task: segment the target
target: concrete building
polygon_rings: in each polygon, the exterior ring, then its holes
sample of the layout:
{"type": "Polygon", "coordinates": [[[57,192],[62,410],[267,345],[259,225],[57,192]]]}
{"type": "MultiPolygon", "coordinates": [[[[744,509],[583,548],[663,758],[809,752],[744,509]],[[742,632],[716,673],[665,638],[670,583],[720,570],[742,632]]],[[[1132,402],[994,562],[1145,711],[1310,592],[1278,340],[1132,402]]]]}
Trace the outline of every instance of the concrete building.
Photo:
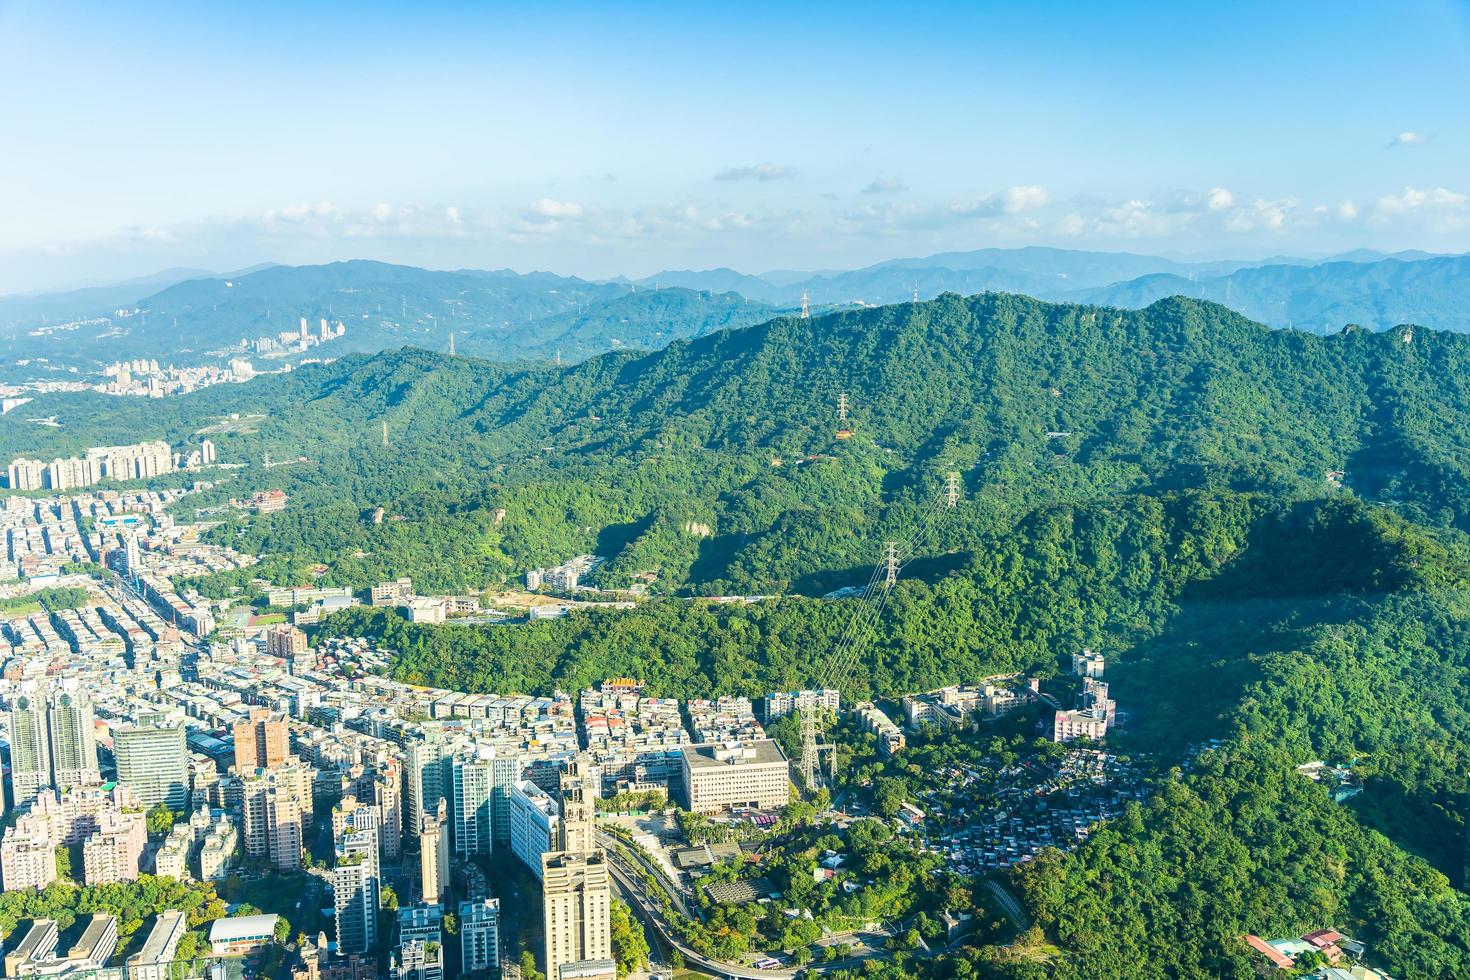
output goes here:
{"type": "Polygon", "coordinates": [[[114,729],[113,736],[118,780],[130,788],[147,809],[163,803],[176,812],[184,812],[188,802],[186,733],[183,724],[163,724],[161,719],[152,723],[146,723],[114,729]]]}
{"type": "Polygon", "coordinates": [[[584,960],[573,963],[562,964],[558,973],[558,980],[617,980],[617,966],[615,960],[605,958],[584,960]]]}
{"type": "Polygon", "coordinates": [[[333,887],[339,955],[369,953],[377,943],[380,900],[380,885],[377,834],[371,831],[348,831],[338,839],[336,851],[336,866],[333,872],[333,887]]]}
{"type": "Polygon", "coordinates": [[[1054,742],[1064,742],[1082,738],[1100,740],[1106,735],[1108,724],[1106,709],[1088,709],[1075,711],[1060,710],[1055,713],[1052,738],[1054,742]]]}
{"type": "Polygon", "coordinates": [[[35,918],[20,942],[4,959],[5,973],[7,977],[19,977],[26,964],[51,958],[57,947],[59,932],[55,920],[35,918]]]}
{"type": "Polygon", "coordinates": [[[821,689],[770,693],[764,700],[764,720],[768,724],[794,711],[820,710],[836,714],[840,709],[840,693],[835,689],[821,689]]]}
{"type": "Polygon", "coordinates": [[[435,905],[441,901],[442,894],[449,882],[449,855],[450,851],[448,805],[442,798],[434,814],[426,814],[419,827],[418,837],[420,856],[421,886],[422,901],[435,905]]]}
{"type": "Polygon", "coordinates": [[[52,786],[52,773],[47,701],[38,685],[27,682],[11,700],[7,726],[11,760],[12,806],[20,806],[35,798],[40,790],[52,786]]]}
{"type": "Polygon", "coordinates": [[[458,925],[460,938],[462,969],[465,974],[492,973],[500,969],[498,942],[500,912],[499,899],[485,899],[460,902],[458,908],[458,925]]]}
{"type": "Polygon", "coordinates": [[[510,816],[510,847],[515,856],[539,878],[542,870],[541,859],[543,854],[559,849],[560,806],[552,797],[534,783],[522,779],[512,785],[509,798],[510,816]]]}
{"type": "Polygon", "coordinates": [[[7,830],[0,844],[0,879],[5,891],[43,888],[57,879],[55,849],[45,820],[30,820],[24,814],[14,826],[7,830]]]}
{"type": "Polygon", "coordinates": [[[275,930],[279,916],[271,913],[217,919],[211,925],[209,937],[211,955],[224,957],[245,955],[275,942],[275,930]]]}
{"type": "Polygon", "coordinates": [[[235,767],[237,772],[246,773],[259,769],[275,769],[284,765],[290,760],[289,729],[285,715],[260,707],[251,707],[247,719],[236,723],[233,730],[235,754],[235,767]]]}
{"type": "Polygon", "coordinates": [[[43,490],[47,474],[47,467],[43,461],[35,459],[16,458],[10,464],[8,470],[8,487],[13,490],[43,490]]]}
{"type": "Polygon", "coordinates": [[[176,824],[154,855],[154,873],[160,877],[168,877],[180,880],[187,880],[190,876],[190,857],[194,841],[192,831],[188,824],[176,824]]]}
{"type": "Polygon", "coordinates": [[[268,860],[273,868],[282,871],[293,871],[300,868],[305,829],[311,822],[311,771],[307,767],[297,765],[271,770],[261,769],[241,779],[244,848],[247,855],[268,860]]]}
{"type": "Polygon", "coordinates": [[[238,844],[238,834],[233,823],[222,817],[206,835],[200,847],[198,857],[198,878],[203,881],[216,881],[226,879],[237,865],[235,855],[238,844]]]}
{"type": "Polygon", "coordinates": [[[265,645],[267,655],[284,659],[289,659],[306,652],[308,648],[307,638],[304,632],[293,626],[283,624],[271,628],[265,632],[265,645]]]}
{"type": "Polygon", "coordinates": [[[455,754],[451,761],[452,809],[455,854],[461,856],[491,853],[495,846],[509,844],[509,787],[520,778],[522,767],[518,756],[499,746],[478,745],[455,754]]]}
{"type": "Polygon", "coordinates": [[[171,980],[171,967],[181,940],[187,929],[186,914],[177,910],[165,910],[158,915],[141,949],[127,960],[128,980],[171,980]]]}
{"type": "Polygon", "coordinates": [[[906,746],[906,739],[901,729],[883,712],[871,702],[866,702],[856,706],[855,715],[863,730],[874,734],[877,739],[879,752],[885,758],[891,757],[906,746]]]}
{"type": "Polygon", "coordinates": [[[94,722],[94,713],[90,696],[80,684],[70,682],[52,688],[47,707],[50,757],[52,769],[52,786],[63,790],[71,786],[101,783],[94,722]]]}
{"type": "Polygon", "coordinates": [[[394,581],[380,583],[371,587],[370,602],[372,606],[396,606],[404,604],[414,595],[412,580],[407,577],[401,577],[394,581]]]}
{"type": "Polygon", "coordinates": [[[420,827],[424,817],[436,813],[440,802],[450,796],[449,781],[446,777],[448,755],[446,746],[436,739],[432,741],[416,740],[410,742],[405,751],[405,817],[409,827],[420,827]]]}
{"type": "Polygon", "coordinates": [[[84,879],[87,886],[137,880],[143,853],[147,843],[147,829],[144,815],[136,812],[109,812],[103,814],[99,828],[83,843],[84,879]]]}
{"type": "Polygon", "coordinates": [[[112,914],[98,912],[92,915],[81,935],[67,952],[67,967],[73,970],[82,971],[104,968],[115,952],[119,942],[119,932],[116,918],[112,914]]]}
{"type": "Polygon", "coordinates": [[[609,871],[605,854],[599,850],[586,853],[556,852],[544,855],[542,872],[545,945],[544,957],[547,977],[557,977],[562,965],[588,959],[605,959],[611,956],[609,909],[611,896],[609,871]]]}
{"type": "Polygon", "coordinates": [[[771,809],[785,806],[790,800],[790,777],[788,761],[775,741],[767,739],[750,743],[735,743],[686,746],[682,751],[683,787],[688,807],[692,812],[711,813],[738,806],[771,809]]]}
{"type": "Polygon", "coordinates": [[[1106,662],[1103,654],[1085,649],[1080,653],[1073,653],[1072,658],[1073,673],[1082,678],[1102,678],[1106,662]]]}
{"type": "Polygon", "coordinates": [[[400,944],[390,955],[389,980],[444,980],[444,956],[442,942],[415,939],[400,944]]]}

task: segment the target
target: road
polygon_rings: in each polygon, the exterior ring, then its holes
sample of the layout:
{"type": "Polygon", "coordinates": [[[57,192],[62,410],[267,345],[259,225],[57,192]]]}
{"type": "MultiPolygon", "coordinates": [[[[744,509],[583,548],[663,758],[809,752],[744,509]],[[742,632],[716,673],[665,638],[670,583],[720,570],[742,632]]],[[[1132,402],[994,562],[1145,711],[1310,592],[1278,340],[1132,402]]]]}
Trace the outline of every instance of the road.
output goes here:
{"type": "Polygon", "coordinates": [[[787,970],[763,970],[730,964],[706,958],[680,940],[664,922],[661,913],[645,893],[641,879],[625,870],[620,855],[609,851],[608,856],[613,881],[622,897],[646,925],[652,927],[664,949],[677,949],[689,965],[716,976],[741,980],[790,980],[798,972],[787,970]]]}

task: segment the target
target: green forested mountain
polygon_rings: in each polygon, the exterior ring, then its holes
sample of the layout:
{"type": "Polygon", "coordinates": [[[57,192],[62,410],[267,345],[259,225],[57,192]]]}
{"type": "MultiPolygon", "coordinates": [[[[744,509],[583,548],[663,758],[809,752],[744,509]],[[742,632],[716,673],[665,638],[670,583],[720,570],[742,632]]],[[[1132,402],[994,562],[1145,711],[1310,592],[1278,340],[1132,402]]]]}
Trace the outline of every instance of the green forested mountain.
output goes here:
{"type": "MultiPolygon", "coordinates": [[[[572,688],[612,673],[645,676],[660,693],[760,692],[808,683],[847,625],[851,606],[814,597],[864,578],[882,543],[927,527],[846,693],[890,695],[1017,669],[1057,678],[1079,645],[1107,650],[1112,690],[1129,717],[1118,741],[1156,771],[1147,796],[1069,855],[1050,856],[1016,873],[1012,882],[1057,952],[1044,959],[981,948],[921,965],[932,976],[1188,977],[1249,975],[1240,935],[1340,927],[1364,940],[1397,976],[1470,974],[1470,910],[1463,890],[1465,772],[1470,768],[1470,492],[1470,337],[1418,328],[1313,335],[1269,329],[1213,304],[1174,297],[1134,312],[990,294],[765,323],[673,343],[658,353],[616,352],[561,369],[516,367],[416,350],[358,357],[161,402],[51,395],[35,403],[60,429],[0,417],[0,457],[144,438],[216,439],[221,460],[252,463],[201,502],[275,485],[292,494],[286,512],[222,525],[214,534],[269,557],[261,568],[281,581],[303,578],[306,562],[325,561],[328,581],[358,586],[407,573],[426,591],[480,587],[586,550],[609,556],[607,583],[656,572],[655,597],[638,608],[515,627],[416,627],[385,611],[353,610],[331,627],[378,635],[399,654],[393,670],[404,679],[484,690],[572,688]],[[1294,768],[1321,757],[1356,760],[1368,790],[1343,806],[1294,768]],[[964,496],[955,508],[929,508],[948,470],[961,473],[964,496]],[[776,596],[751,605],[712,605],[692,597],[737,592],[776,596]],[[836,398],[846,392],[851,414],[839,424],[836,398]],[[254,466],[264,453],[294,465],[254,466]]],[[[212,592],[240,582],[227,578],[200,584],[212,592]]]]}
{"type": "Polygon", "coordinates": [[[246,538],[273,551],[293,552],[291,525],[308,521],[314,541],[341,540],[393,563],[396,549],[364,546],[394,532],[358,528],[357,508],[379,504],[407,514],[505,506],[508,520],[473,537],[489,565],[463,570],[464,584],[587,549],[611,553],[616,571],[657,571],[665,587],[756,592],[822,589],[867,558],[862,549],[897,531],[951,469],[961,472],[970,516],[936,547],[966,549],[978,531],[1007,524],[1044,501],[1198,487],[1324,492],[1334,470],[1354,492],[1437,526],[1470,526],[1465,477],[1468,342],[1453,334],[1408,329],[1384,335],[1355,330],[1323,338],[1266,329],[1217,306],[1175,299],[1133,312],[1060,305],[995,294],[771,322],[673,344],[658,353],[609,354],[566,369],[521,369],[414,350],[338,362],[158,403],[84,395],[40,398],[25,415],[56,415],[60,429],[37,426],[14,414],[0,419],[0,457],[159,435],[179,443],[230,411],[268,417],[217,436],[222,460],[309,457],[309,465],[244,472],[243,481],[285,482],[301,506],[251,527],[246,538]],[[849,393],[851,438],[837,439],[836,401],[849,393]],[[682,530],[690,522],[708,526],[713,535],[698,538],[682,530]],[[380,445],[385,421],[392,445],[380,445]]]}

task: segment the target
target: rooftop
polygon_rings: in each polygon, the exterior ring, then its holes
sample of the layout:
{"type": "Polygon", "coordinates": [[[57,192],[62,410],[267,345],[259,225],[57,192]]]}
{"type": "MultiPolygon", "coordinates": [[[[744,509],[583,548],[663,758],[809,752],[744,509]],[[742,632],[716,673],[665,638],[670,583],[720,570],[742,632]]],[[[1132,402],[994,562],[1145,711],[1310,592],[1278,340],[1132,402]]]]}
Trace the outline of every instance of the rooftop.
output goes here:
{"type": "Polygon", "coordinates": [[[777,743],[772,738],[745,743],[712,743],[684,746],[681,750],[689,769],[720,768],[735,765],[752,765],[787,764],[787,759],[777,743]]]}
{"type": "Polygon", "coordinates": [[[211,925],[209,938],[211,943],[229,942],[272,935],[279,917],[274,914],[258,914],[254,915],[216,919],[211,925]]]}

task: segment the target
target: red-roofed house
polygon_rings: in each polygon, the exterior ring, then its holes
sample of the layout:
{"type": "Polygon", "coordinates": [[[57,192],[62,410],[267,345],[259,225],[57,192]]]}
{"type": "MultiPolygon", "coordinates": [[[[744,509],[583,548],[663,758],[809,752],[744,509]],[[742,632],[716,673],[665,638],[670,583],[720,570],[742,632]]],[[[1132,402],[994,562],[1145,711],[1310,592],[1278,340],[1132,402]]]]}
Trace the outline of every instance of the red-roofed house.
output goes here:
{"type": "Polygon", "coordinates": [[[1278,969],[1284,970],[1293,967],[1294,960],[1278,951],[1264,940],[1254,935],[1246,935],[1245,940],[1254,950],[1260,953],[1278,969]]]}

